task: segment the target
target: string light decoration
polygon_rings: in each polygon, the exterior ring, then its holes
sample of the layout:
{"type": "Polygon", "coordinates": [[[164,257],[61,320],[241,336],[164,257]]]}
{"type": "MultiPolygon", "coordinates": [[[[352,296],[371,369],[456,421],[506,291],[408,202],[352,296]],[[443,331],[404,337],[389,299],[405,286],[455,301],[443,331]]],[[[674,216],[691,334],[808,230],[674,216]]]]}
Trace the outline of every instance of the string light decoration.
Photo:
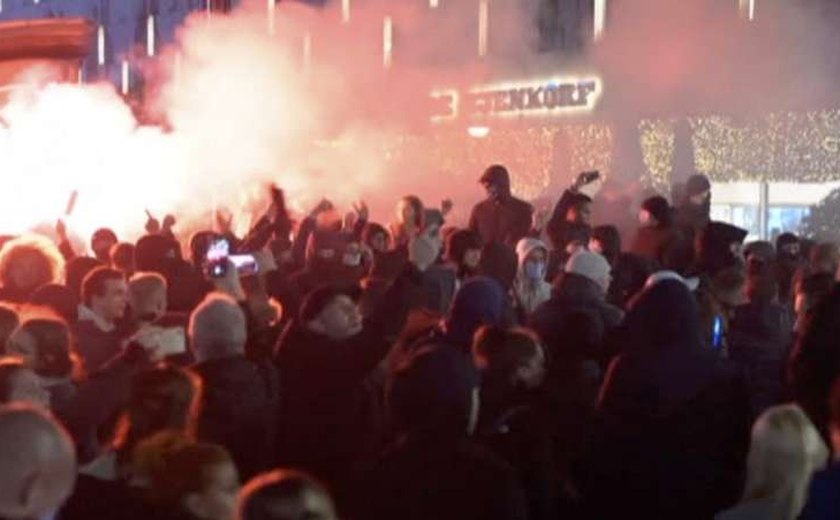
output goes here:
{"type": "Polygon", "coordinates": [[[638,126],[641,151],[644,164],[646,168],[647,174],[642,180],[642,184],[660,193],[668,193],[671,181],[671,173],[673,168],[675,143],[675,120],[642,120],[638,126]]]}
{"type": "Polygon", "coordinates": [[[609,125],[601,124],[587,124],[585,125],[571,125],[563,127],[563,130],[570,140],[571,153],[570,173],[574,176],[583,171],[599,170],[604,176],[610,176],[613,154],[613,134],[612,129],[609,125]]]}

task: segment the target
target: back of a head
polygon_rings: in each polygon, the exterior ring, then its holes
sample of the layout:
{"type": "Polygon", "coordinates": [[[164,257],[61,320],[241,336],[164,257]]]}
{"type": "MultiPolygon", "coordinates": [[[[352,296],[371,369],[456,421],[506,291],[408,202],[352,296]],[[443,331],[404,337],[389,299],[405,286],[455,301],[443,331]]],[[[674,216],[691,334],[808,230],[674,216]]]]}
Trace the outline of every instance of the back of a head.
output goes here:
{"type": "Polygon", "coordinates": [[[828,462],[829,452],[818,432],[801,408],[793,403],[774,407],[767,410],[757,419],[753,427],[751,444],[747,462],[747,476],[744,496],[744,500],[772,500],[779,506],[781,515],[777,518],[797,519],[807,497],[807,489],[813,472],[823,467],[828,462]]]}
{"type": "Polygon", "coordinates": [[[666,198],[656,194],[656,196],[650,197],[643,201],[641,208],[649,213],[652,217],[656,219],[661,226],[668,226],[673,222],[672,210],[669,203],[666,198]]]}
{"type": "Polygon", "coordinates": [[[685,282],[673,279],[666,279],[649,286],[631,300],[628,306],[628,312],[622,325],[623,334],[619,336],[626,345],[628,351],[657,352],[675,348],[687,351],[699,348],[701,335],[696,301],[685,282]]]}
{"type": "Polygon", "coordinates": [[[200,362],[208,360],[235,356],[244,354],[247,337],[246,319],[243,311],[233,299],[220,293],[212,293],[206,297],[193,312],[190,318],[189,329],[189,334],[196,357],[200,362]]]}
{"type": "Polygon", "coordinates": [[[25,235],[6,242],[0,250],[0,281],[4,288],[27,297],[36,289],[42,285],[49,283],[61,283],[64,270],[64,260],[57,248],[49,239],[38,235],[25,235]]]}
{"type": "Polygon", "coordinates": [[[496,164],[498,165],[492,165],[486,169],[480,179],[480,182],[484,184],[492,184],[510,190],[510,176],[506,167],[496,164]]]}
{"type": "Polygon", "coordinates": [[[840,250],[836,244],[831,242],[824,242],[816,245],[810,252],[810,261],[812,272],[821,272],[833,274],[837,272],[840,261],[840,250]]]}
{"type": "Polygon", "coordinates": [[[172,430],[188,435],[192,433],[201,390],[200,379],[188,370],[170,366],[160,366],[138,373],[132,381],[129,401],[120,437],[117,442],[125,455],[129,455],[138,442],[161,431],[172,430]]]}
{"type": "Polygon", "coordinates": [[[465,348],[471,340],[476,330],[483,325],[501,325],[504,318],[505,301],[503,288],[496,280],[485,277],[475,277],[466,281],[459,289],[455,296],[446,322],[448,334],[459,343],[463,342],[465,348]]]}
{"type": "Polygon", "coordinates": [[[483,380],[487,378],[499,381],[509,381],[516,370],[536,355],[540,348],[538,339],[534,333],[527,329],[519,328],[507,329],[502,327],[484,326],[476,333],[472,347],[473,360],[476,367],[481,371],[483,380]]]}
{"type": "Polygon", "coordinates": [[[71,494],[76,476],[76,462],[73,444],[68,435],[58,423],[44,412],[28,406],[13,404],[0,407],[0,495],[0,517],[10,519],[21,519],[44,518],[53,515],[71,494]]]}
{"type": "Polygon", "coordinates": [[[55,284],[47,284],[42,286],[35,291],[30,299],[30,303],[34,305],[42,306],[50,309],[60,316],[68,323],[75,323],[78,318],[78,309],[79,299],[70,288],[63,285],[55,284]]]}
{"type": "Polygon", "coordinates": [[[474,231],[466,229],[459,229],[454,231],[446,238],[445,251],[446,258],[453,263],[460,264],[466,252],[472,249],[482,249],[482,244],[481,237],[474,231]]]}
{"type": "Polygon", "coordinates": [[[474,428],[478,410],[474,401],[478,386],[478,373],[464,354],[450,347],[431,347],[421,349],[405,360],[392,374],[387,386],[387,401],[390,417],[397,432],[414,438],[458,439],[470,434],[474,428]]]}
{"type": "Polygon", "coordinates": [[[129,293],[130,303],[133,311],[141,316],[150,315],[159,318],[158,314],[162,314],[165,310],[167,287],[167,281],[163,276],[157,273],[147,272],[138,272],[132,276],[129,282],[129,293]],[[162,304],[163,308],[159,308],[162,304]]]}
{"type": "Polygon", "coordinates": [[[10,353],[20,355],[29,360],[30,365],[37,375],[45,378],[60,379],[71,377],[74,371],[76,364],[69,328],[66,323],[56,318],[45,318],[37,317],[24,320],[10,337],[7,349],[10,353]]]}
{"type": "Polygon", "coordinates": [[[278,470],[255,477],[245,486],[239,495],[237,520],[337,520],[337,514],[331,498],[325,487],[308,475],[294,470],[278,470]]]}
{"type": "Polygon", "coordinates": [[[136,243],[134,256],[136,269],[142,271],[152,271],[159,272],[164,269],[167,262],[176,259],[180,258],[180,248],[178,243],[174,239],[161,235],[147,235],[140,238],[136,243]]]}
{"type": "Polygon", "coordinates": [[[112,267],[122,271],[129,275],[135,270],[135,248],[134,244],[124,242],[115,244],[110,250],[109,255],[112,267]]]}
{"type": "Polygon", "coordinates": [[[82,289],[83,281],[91,271],[103,265],[99,260],[89,257],[76,257],[68,262],[65,269],[66,275],[66,285],[72,292],[81,302],[82,294],[82,289]]]}
{"type": "Polygon", "coordinates": [[[567,262],[564,268],[564,273],[579,275],[599,284],[611,277],[611,266],[603,255],[593,252],[585,250],[581,250],[573,254],[567,262]]]}

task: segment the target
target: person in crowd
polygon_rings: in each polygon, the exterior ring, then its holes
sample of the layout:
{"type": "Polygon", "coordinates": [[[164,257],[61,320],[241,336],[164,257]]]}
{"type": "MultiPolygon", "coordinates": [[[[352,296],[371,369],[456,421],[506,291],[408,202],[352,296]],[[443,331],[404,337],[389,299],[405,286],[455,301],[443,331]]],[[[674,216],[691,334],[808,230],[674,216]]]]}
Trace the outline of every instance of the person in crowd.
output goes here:
{"type": "Polygon", "coordinates": [[[168,289],[168,308],[175,312],[188,313],[198,304],[209,289],[203,274],[195,270],[193,266],[182,259],[180,244],[171,237],[164,234],[154,234],[141,237],[135,244],[135,267],[137,271],[156,272],[166,277],[168,289]]]}
{"type": "Polygon", "coordinates": [[[551,297],[551,284],[546,280],[547,272],[549,249],[541,240],[530,238],[523,238],[517,245],[516,251],[519,261],[519,266],[514,284],[514,293],[517,307],[524,316],[528,316],[551,297]]]}
{"type": "Polygon", "coordinates": [[[236,520],[338,520],[336,508],[329,493],[323,485],[307,474],[298,471],[282,469],[263,474],[251,480],[241,491],[238,499],[236,520]]]}
{"type": "Polygon", "coordinates": [[[113,268],[121,271],[125,274],[126,278],[130,278],[136,271],[135,260],[135,245],[130,243],[123,242],[113,245],[109,253],[109,265],[113,268]]]}
{"type": "Polygon", "coordinates": [[[481,374],[480,409],[476,440],[507,462],[516,470],[526,494],[530,519],[557,518],[561,480],[556,462],[550,418],[554,411],[549,412],[541,398],[540,390],[547,371],[545,354],[535,334],[527,329],[506,329],[499,327],[483,327],[476,334],[472,349],[473,361],[481,374]]]}
{"type": "Polygon", "coordinates": [[[799,238],[795,235],[791,233],[782,233],[776,240],[777,264],[777,276],[779,284],[779,297],[781,303],[788,306],[792,305],[792,301],[794,288],[794,278],[796,274],[802,266],[803,262],[802,250],[799,238]]]}
{"type": "Polygon", "coordinates": [[[787,383],[792,397],[808,415],[825,439],[829,439],[829,410],[826,398],[829,394],[832,383],[840,373],[840,351],[837,347],[837,339],[840,335],[840,322],[837,318],[840,313],[840,287],[836,286],[814,307],[805,320],[802,333],[798,335],[796,343],[788,361],[787,372],[787,383]]]}
{"type": "Polygon", "coordinates": [[[481,237],[476,232],[466,229],[459,229],[451,233],[446,239],[445,256],[449,263],[455,268],[458,282],[462,283],[470,277],[478,274],[482,253],[482,248],[481,237]]]}
{"type": "Polygon", "coordinates": [[[829,457],[829,451],[816,429],[802,410],[795,403],[768,408],[756,421],[753,427],[747,462],[746,483],[741,501],[735,506],[714,516],[716,520],[742,520],[759,519],[798,520],[806,501],[808,488],[813,474],[825,465],[829,457]]]}
{"type": "MultiPolygon", "coordinates": [[[[591,231],[592,221],[592,210],[591,205],[595,194],[599,190],[603,180],[598,172],[584,172],[579,175],[569,189],[565,190],[563,194],[556,204],[547,223],[545,231],[553,248],[557,250],[563,250],[570,242],[570,236],[576,236],[581,232],[571,233],[568,227],[587,228],[591,231]]],[[[586,247],[588,239],[581,244],[586,247]]]]}
{"type": "Polygon", "coordinates": [[[655,270],[655,261],[638,256],[631,253],[623,252],[621,237],[618,228],[612,225],[603,225],[593,228],[588,249],[605,257],[612,268],[612,281],[607,296],[608,302],[623,309],[629,299],[642,289],[647,279],[655,270]]]}
{"type": "Polygon", "coordinates": [[[358,302],[364,296],[358,286],[324,285],[307,294],[297,315],[288,325],[279,338],[274,357],[283,386],[281,405],[283,416],[278,444],[281,464],[302,468],[338,488],[347,484],[353,471],[379,449],[382,424],[378,395],[371,381],[371,375],[387,355],[406,321],[412,289],[418,286],[418,271],[426,270],[438,255],[434,252],[425,264],[418,262],[415,251],[410,254],[412,260],[398,277],[371,306],[372,312],[363,319],[358,302]]]}
{"type": "Polygon", "coordinates": [[[420,197],[409,195],[402,198],[397,205],[396,214],[396,220],[391,227],[391,234],[395,246],[406,246],[425,229],[426,225],[425,218],[426,213],[424,205],[420,197]]]}
{"type": "Polygon", "coordinates": [[[182,435],[171,432],[161,432],[141,442],[134,451],[134,465],[143,479],[140,483],[146,488],[145,500],[148,517],[159,520],[235,520],[237,494],[240,488],[239,474],[232,457],[225,449],[217,445],[192,441],[182,435]]]}
{"type": "Polygon", "coordinates": [[[620,332],[624,348],[610,364],[599,398],[597,421],[593,426],[581,481],[585,502],[595,518],[639,517],[664,518],[709,518],[735,501],[741,489],[741,472],[747,449],[749,428],[749,407],[745,383],[739,371],[705,347],[700,340],[697,304],[684,280],[671,277],[652,283],[632,301],[620,332]]]}
{"type": "Polygon", "coordinates": [[[417,519],[527,519],[527,506],[523,491],[514,470],[469,439],[476,428],[479,412],[479,376],[467,357],[454,349],[429,346],[420,349],[404,360],[389,378],[387,398],[390,419],[398,438],[361,480],[357,500],[358,517],[371,520],[400,518],[408,520],[417,519]]]}
{"type": "Polygon", "coordinates": [[[164,317],[167,311],[167,283],[165,278],[158,273],[144,272],[138,272],[131,277],[128,284],[128,307],[130,311],[130,321],[135,324],[152,324],[164,317]]]}
{"type": "Polygon", "coordinates": [[[19,324],[19,319],[18,314],[14,308],[8,305],[0,303],[0,352],[6,353],[6,344],[9,337],[19,324]]]}
{"type": "Polygon", "coordinates": [[[607,333],[620,324],[623,317],[622,311],[606,302],[606,295],[611,283],[611,267],[602,255],[588,251],[579,251],[571,257],[555,283],[551,297],[531,314],[529,324],[544,341],[552,359],[582,362],[586,360],[606,362],[605,355],[600,348],[607,333]]]}
{"type": "Polygon", "coordinates": [[[121,352],[125,338],[124,334],[118,327],[118,322],[124,317],[128,302],[128,287],[123,272],[106,267],[97,267],[85,277],[82,288],[82,305],[79,310],[79,319],[75,328],[77,343],[76,347],[87,372],[94,372],[121,352]]]}
{"type": "Polygon", "coordinates": [[[711,183],[705,175],[695,174],[690,177],[686,183],[681,203],[676,207],[676,224],[690,244],[711,221],[711,183]]]}
{"type": "Polygon", "coordinates": [[[507,169],[500,165],[494,165],[487,168],[479,180],[487,192],[487,199],[474,206],[470,215],[468,228],[480,236],[484,244],[498,242],[514,249],[517,242],[528,235],[531,228],[533,209],[530,204],[517,198],[512,195],[510,176],[507,169]]]}
{"type": "Polygon", "coordinates": [[[840,249],[837,244],[830,242],[823,242],[815,245],[810,251],[808,268],[800,274],[800,278],[808,274],[815,274],[822,273],[836,275],[838,271],[838,265],[840,265],[840,249]]]}
{"type": "Polygon", "coordinates": [[[4,244],[0,253],[0,301],[15,303],[23,303],[28,301],[34,291],[44,284],[53,283],[61,283],[64,266],[64,260],[57,248],[51,241],[38,235],[25,235],[9,241],[4,244]]]}
{"type": "Polygon", "coordinates": [[[95,231],[91,238],[91,250],[98,261],[105,265],[109,265],[111,260],[110,255],[111,249],[119,242],[115,232],[107,228],[100,228],[95,231]]]}
{"type": "Polygon", "coordinates": [[[808,314],[831,292],[835,285],[835,276],[828,273],[817,273],[805,277],[795,283],[794,296],[794,304],[793,308],[796,318],[794,329],[797,335],[803,334],[808,314]]]}
{"type": "Polygon", "coordinates": [[[280,406],[279,382],[275,367],[269,362],[250,361],[245,355],[247,336],[246,318],[240,307],[231,297],[213,292],[198,306],[190,318],[189,335],[197,364],[192,369],[202,380],[204,391],[202,396],[198,421],[198,436],[201,440],[221,445],[231,453],[242,475],[246,479],[273,466],[276,459],[275,446],[280,406]]]}
{"type": "Polygon", "coordinates": [[[519,262],[516,251],[509,246],[499,243],[491,243],[485,245],[482,250],[479,272],[480,275],[497,281],[503,289],[504,299],[504,319],[506,323],[514,323],[518,321],[514,291],[514,285],[519,268],[519,262]]]}
{"type": "Polygon", "coordinates": [[[658,195],[646,199],[642,204],[639,216],[640,226],[635,237],[631,251],[635,254],[656,262],[660,269],[683,271],[689,266],[680,264],[679,256],[685,245],[678,230],[674,224],[673,211],[668,202],[664,197],[658,195]]]}
{"type": "Polygon", "coordinates": [[[777,281],[774,270],[774,264],[762,261],[759,256],[750,253],[747,268],[747,282],[746,293],[748,302],[744,305],[736,307],[728,332],[728,351],[730,359],[744,370],[748,380],[753,417],[757,417],[764,409],[782,402],[784,393],[781,375],[784,371],[784,365],[793,341],[793,321],[790,312],[778,303],[777,281]]]}
{"type": "Polygon", "coordinates": [[[366,225],[362,235],[362,243],[371,249],[375,255],[384,254],[391,250],[391,238],[387,229],[380,224],[369,222],[366,225]]]}
{"type": "MultiPolygon", "coordinates": [[[[829,428],[829,445],[834,455],[828,467],[820,470],[813,477],[807,493],[807,499],[801,514],[798,518],[802,520],[827,520],[840,517],[840,495],[837,491],[840,484],[840,435],[840,378],[833,383],[828,399],[830,419],[829,428]]],[[[818,465],[814,465],[812,469],[820,469],[818,465]]]]}
{"type": "Polygon", "coordinates": [[[50,406],[50,395],[44,388],[39,378],[32,369],[25,364],[23,360],[11,357],[0,358],[0,404],[7,404],[13,402],[23,402],[47,410],[50,406]]]}
{"type": "Polygon", "coordinates": [[[53,518],[71,493],[76,479],[76,461],[72,442],[60,425],[45,412],[25,405],[13,404],[0,407],[0,458],[3,462],[0,466],[0,517],[10,520],[26,520],[46,518],[53,518]]]}

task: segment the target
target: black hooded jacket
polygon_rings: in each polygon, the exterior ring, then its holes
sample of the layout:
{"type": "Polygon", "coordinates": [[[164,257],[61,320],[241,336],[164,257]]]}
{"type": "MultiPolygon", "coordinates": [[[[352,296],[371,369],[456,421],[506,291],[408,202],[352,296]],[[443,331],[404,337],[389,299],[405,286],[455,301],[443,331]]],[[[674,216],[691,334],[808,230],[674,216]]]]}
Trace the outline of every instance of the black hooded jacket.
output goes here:
{"type": "Polygon", "coordinates": [[[586,466],[585,491],[587,501],[597,518],[676,518],[707,519],[736,500],[741,492],[743,469],[749,437],[749,409],[745,385],[740,373],[700,344],[696,306],[692,295],[682,282],[670,280],[660,282],[647,289],[634,300],[623,325],[624,351],[612,363],[606,376],[598,407],[598,422],[594,432],[586,466]]]}
{"type": "Polygon", "coordinates": [[[513,196],[510,190],[510,180],[507,171],[502,168],[491,168],[482,178],[482,182],[493,184],[500,189],[500,197],[496,200],[488,199],[479,203],[473,208],[469,221],[469,229],[479,234],[485,244],[496,242],[505,244],[514,249],[519,240],[527,236],[531,229],[533,209],[530,204],[513,196]]]}

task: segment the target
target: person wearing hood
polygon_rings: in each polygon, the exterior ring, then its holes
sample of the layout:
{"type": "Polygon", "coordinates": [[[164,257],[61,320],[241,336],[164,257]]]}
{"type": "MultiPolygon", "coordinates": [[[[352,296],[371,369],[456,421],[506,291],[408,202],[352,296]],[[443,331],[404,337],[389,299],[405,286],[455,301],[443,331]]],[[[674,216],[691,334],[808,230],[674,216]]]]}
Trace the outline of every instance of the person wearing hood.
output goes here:
{"type": "Polygon", "coordinates": [[[705,175],[697,174],[691,176],[686,183],[681,203],[676,207],[676,224],[689,240],[693,240],[711,221],[711,183],[705,175]]]}
{"type": "Polygon", "coordinates": [[[389,378],[386,399],[390,420],[398,438],[360,480],[357,496],[357,517],[372,520],[400,519],[407,520],[516,520],[528,518],[524,494],[513,469],[471,440],[479,414],[479,377],[468,357],[450,348],[428,345],[415,352],[401,363],[389,378]]]}
{"type": "Polygon", "coordinates": [[[511,193],[510,177],[507,169],[500,165],[493,165],[486,169],[479,181],[484,187],[487,193],[487,199],[474,206],[469,221],[469,229],[479,234],[484,244],[497,242],[513,248],[519,240],[527,236],[531,229],[533,210],[532,206],[526,202],[515,197],[511,193]]]}
{"type": "Polygon", "coordinates": [[[664,269],[684,272],[688,265],[680,265],[679,257],[680,247],[684,250],[686,245],[682,240],[681,235],[674,225],[673,216],[673,211],[666,199],[661,196],[655,196],[647,199],[643,202],[639,215],[640,226],[635,237],[631,251],[637,255],[656,262],[660,269],[664,269]]]}
{"type": "Polygon", "coordinates": [[[529,315],[551,297],[551,284],[546,280],[548,260],[548,248],[542,241],[531,238],[524,238],[517,244],[516,251],[519,261],[519,267],[514,284],[514,292],[518,308],[525,316],[529,315]]]}
{"type": "Polygon", "coordinates": [[[275,346],[274,363],[278,367],[283,385],[281,400],[283,420],[279,434],[280,462],[284,465],[302,468],[335,487],[336,492],[343,493],[354,472],[364,460],[369,460],[380,448],[382,429],[380,397],[372,377],[394,344],[405,323],[412,294],[422,283],[422,271],[429,267],[412,256],[411,261],[376,301],[369,304],[370,312],[363,318],[359,304],[366,296],[357,285],[330,284],[320,286],[306,296],[295,318],[286,327],[275,346]]]}
{"type": "Polygon", "coordinates": [[[585,500],[594,518],[668,518],[709,519],[717,512],[735,502],[741,492],[743,467],[749,440],[749,410],[745,384],[740,372],[702,345],[695,301],[685,281],[672,276],[652,283],[634,299],[622,326],[623,350],[610,364],[599,399],[597,414],[584,467],[586,474],[581,480],[585,500]]]}
{"type": "Polygon", "coordinates": [[[274,366],[268,362],[255,362],[245,357],[247,337],[246,317],[239,305],[230,297],[212,292],[192,313],[189,326],[189,335],[197,363],[192,369],[202,380],[204,390],[202,394],[197,433],[199,439],[224,446],[232,455],[243,478],[248,478],[274,467],[276,462],[275,444],[280,407],[279,379],[274,366]]]}

